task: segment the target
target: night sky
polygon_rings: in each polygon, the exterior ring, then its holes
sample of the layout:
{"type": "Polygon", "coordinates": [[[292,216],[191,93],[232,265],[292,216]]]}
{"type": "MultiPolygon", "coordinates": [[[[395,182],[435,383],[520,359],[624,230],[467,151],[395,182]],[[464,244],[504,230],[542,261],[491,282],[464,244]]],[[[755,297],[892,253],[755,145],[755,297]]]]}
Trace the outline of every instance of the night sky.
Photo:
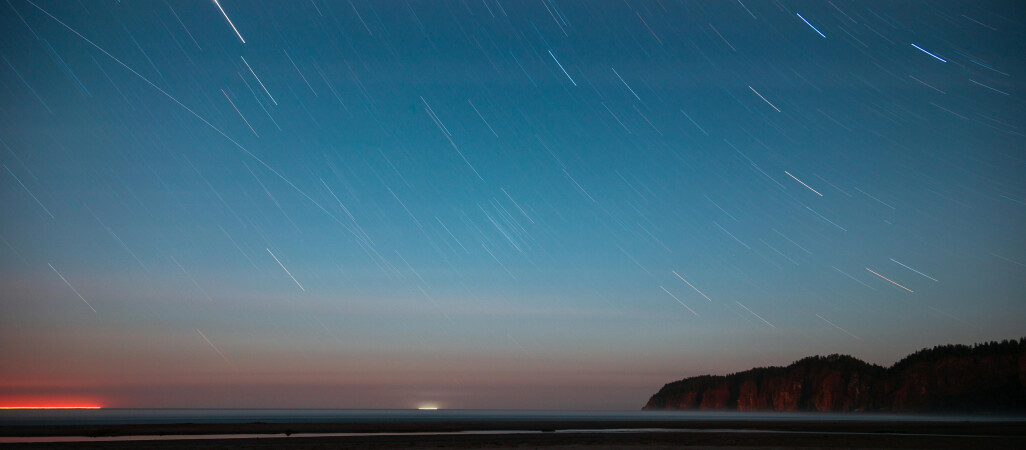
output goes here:
{"type": "Polygon", "coordinates": [[[844,353],[884,366],[921,347],[1026,336],[1026,5],[1019,1],[484,1],[2,0],[0,18],[0,403],[77,403],[119,407],[238,407],[639,409],[662,384],[688,376],[789,363],[806,355],[844,353]]]}

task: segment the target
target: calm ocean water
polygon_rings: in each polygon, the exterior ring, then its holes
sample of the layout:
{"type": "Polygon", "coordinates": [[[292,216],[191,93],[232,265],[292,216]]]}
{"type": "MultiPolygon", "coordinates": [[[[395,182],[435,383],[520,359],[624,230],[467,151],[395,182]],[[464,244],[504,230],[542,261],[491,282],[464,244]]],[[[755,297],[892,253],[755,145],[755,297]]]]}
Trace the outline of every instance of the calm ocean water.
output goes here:
{"type": "Polygon", "coordinates": [[[203,423],[238,423],[261,422],[275,423],[332,422],[340,423],[385,422],[494,421],[645,421],[686,420],[711,421],[734,420],[794,420],[893,421],[906,420],[929,421],[963,421],[1026,420],[1026,417],[874,414],[788,413],[773,412],[635,411],[539,411],[517,410],[411,410],[293,409],[102,409],[94,410],[0,410],[0,425],[73,425],[203,423]]]}

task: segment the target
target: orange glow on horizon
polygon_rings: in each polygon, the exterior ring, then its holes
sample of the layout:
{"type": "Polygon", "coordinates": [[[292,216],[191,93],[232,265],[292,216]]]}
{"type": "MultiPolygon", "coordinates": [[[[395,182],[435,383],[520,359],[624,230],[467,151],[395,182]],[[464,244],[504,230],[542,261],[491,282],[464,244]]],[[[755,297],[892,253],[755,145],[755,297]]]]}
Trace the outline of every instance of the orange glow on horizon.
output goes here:
{"type": "Polygon", "coordinates": [[[0,410],[47,410],[70,409],[101,409],[101,406],[0,406],[0,410]]]}

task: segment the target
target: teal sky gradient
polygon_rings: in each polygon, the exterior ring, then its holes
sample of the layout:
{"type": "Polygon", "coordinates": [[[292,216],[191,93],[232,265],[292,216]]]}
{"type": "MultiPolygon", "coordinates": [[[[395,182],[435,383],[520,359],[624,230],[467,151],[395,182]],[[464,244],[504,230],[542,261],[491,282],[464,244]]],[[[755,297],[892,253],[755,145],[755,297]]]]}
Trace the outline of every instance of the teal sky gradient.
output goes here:
{"type": "Polygon", "coordinates": [[[141,2],[13,0],[0,6],[0,206],[0,403],[45,398],[82,398],[115,407],[266,407],[407,408],[429,401],[451,408],[636,409],[665,382],[688,376],[783,364],[811,354],[846,353],[884,366],[921,347],[1021,337],[1026,333],[1026,199],[1023,6],[1020,2],[614,1],[220,1],[244,44],[212,1],[141,2]]]}

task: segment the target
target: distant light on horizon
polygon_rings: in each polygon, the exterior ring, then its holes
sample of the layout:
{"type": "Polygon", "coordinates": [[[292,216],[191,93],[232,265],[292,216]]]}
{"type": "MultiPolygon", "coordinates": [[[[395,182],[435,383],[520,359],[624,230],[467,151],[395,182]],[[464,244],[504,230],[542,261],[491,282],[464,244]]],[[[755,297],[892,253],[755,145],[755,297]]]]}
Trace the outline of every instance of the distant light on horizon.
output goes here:
{"type": "Polygon", "coordinates": [[[102,406],[0,406],[0,410],[67,410],[76,409],[95,410],[102,409],[102,406]]]}

